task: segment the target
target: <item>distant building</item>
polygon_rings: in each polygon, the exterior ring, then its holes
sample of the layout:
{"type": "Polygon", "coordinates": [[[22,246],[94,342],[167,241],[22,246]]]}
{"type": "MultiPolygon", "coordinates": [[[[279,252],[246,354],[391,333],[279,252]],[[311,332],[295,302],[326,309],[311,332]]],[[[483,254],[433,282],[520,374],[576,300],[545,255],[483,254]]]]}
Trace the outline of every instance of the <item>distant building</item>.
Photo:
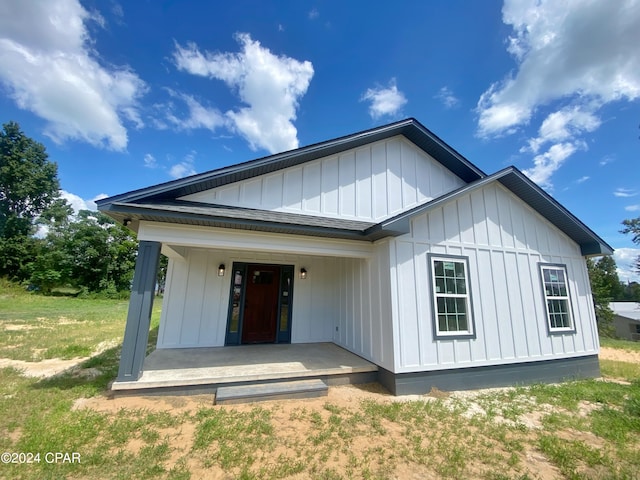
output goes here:
{"type": "Polygon", "coordinates": [[[614,323],[616,334],[619,338],[627,339],[636,341],[640,341],[640,302],[612,302],[608,305],[614,314],[614,323]]]}

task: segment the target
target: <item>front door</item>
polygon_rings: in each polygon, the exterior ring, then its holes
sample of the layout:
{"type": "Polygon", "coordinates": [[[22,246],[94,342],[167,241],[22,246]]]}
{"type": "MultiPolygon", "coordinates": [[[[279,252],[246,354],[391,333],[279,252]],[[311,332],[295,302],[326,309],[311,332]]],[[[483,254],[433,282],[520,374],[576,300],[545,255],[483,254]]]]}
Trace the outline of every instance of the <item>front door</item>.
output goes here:
{"type": "Polygon", "coordinates": [[[279,265],[249,264],[241,262],[234,262],[231,278],[231,284],[225,345],[236,345],[244,343],[291,343],[291,338],[293,279],[294,265],[279,265]]]}
{"type": "Polygon", "coordinates": [[[279,294],[280,267],[267,265],[248,265],[246,289],[244,301],[244,309],[242,333],[242,343],[273,343],[276,339],[276,335],[279,294]]]}

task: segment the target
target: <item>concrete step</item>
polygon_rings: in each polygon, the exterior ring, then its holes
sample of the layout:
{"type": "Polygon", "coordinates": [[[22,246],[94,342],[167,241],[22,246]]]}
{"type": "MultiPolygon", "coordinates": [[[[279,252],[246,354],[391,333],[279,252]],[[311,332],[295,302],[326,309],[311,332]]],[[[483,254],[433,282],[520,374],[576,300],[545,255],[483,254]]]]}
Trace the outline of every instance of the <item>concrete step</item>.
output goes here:
{"type": "Polygon", "coordinates": [[[282,399],[289,399],[312,398],[326,396],[328,392],[328,387],[326,383],[319,379],[309,379],[281,382],[228,386],[218,387],[215,399],[215,404],[231,404],[255,402],[282,399]]]}

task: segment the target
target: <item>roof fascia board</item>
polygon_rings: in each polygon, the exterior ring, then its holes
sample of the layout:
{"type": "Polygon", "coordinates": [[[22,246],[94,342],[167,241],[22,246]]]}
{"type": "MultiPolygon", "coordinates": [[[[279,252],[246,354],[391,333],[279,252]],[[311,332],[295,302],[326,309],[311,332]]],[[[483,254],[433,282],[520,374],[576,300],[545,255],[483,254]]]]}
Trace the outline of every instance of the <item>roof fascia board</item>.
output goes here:
{"type": "Polygon", "coordinates": [[[102,211],[106,211],[121,215],[152,216],[160,216],[164,218],[179,220],[199,220],[205,222],[214,222],[219,225],[223,225],[228,228],[232,228],[241,226],[256,230],[262,230],[267,231],[275,229],[286,229],[299,234],[304,235],[322,234],[322,236],[328,237],[345,238],[359,240],[369,240],[362,231],[319,226],[304,225],[292,223],[281,223],[268,220],[256,220],[214,216],[200,213],[178,212],[167,210],[149,208],[132,204],[114,203],[104,207],[106,208],[102,211]]]}
{"type": "MultiPolygon", "coordinates": [[[[511,175],[505,175],[502,179],[513,178],[520,181],[530,189],[530,191],[540,196],[540,198],[547,202],[551,208],[558,210],[563,215],[575,226],[582,231],[594,241],[581,243],[581,250],[586,247],[586,251],[597,250],[599,253],[583,253],[583,255],[609,255],[613,254],[613,248],[563,206],[541,188],[515,167],[508,167],[511,171],[511,175]],[[597,248],[593,247],[597,244],[597,248]]],[[[532,206],[535,210],[552,223],[556,224],[540,210],[532,206]]],[[[500,182],[515,194],[519,196],[516,192],[503,182],[500,182]]],[[[559,228],[561,226],[555,225],[559,228]]]]}
{"type": "Polygon", "coordinates": [[[410,229],[410,219],[416,215],[433,209],[460,196],[468,193],[494,181],[501,176],[508,174],[507,168],[490,176],[487,176],[470,184],[465,185],[442,196],[434,199],[426,203],[413,208],[381,222],[369,228],[365,233],[369,234],[373,234],[379,231],[399,232],[403,234],[409,233],[410,229]]]}

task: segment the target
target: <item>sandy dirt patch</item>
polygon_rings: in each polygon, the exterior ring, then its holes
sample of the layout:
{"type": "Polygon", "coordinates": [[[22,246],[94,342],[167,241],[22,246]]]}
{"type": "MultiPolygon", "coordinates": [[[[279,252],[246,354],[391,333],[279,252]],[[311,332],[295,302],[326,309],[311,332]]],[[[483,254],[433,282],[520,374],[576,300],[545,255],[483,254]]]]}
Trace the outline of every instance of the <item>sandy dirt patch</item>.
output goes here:
{"type": "MultiPolygon", "coordinates": [[[[4,358],[0,358],[0,368],[12,367],[22,372],[24,376],[36,378],[45,378],[50,377],[72,370],[78,374],[90,378],[94,377],[100,374],[99,370],[94,368],[86,369],[80,368],[80,365],[92,357],[74,357],[76,358],[63,360],[58,358],[41,360],[37,362],[31,362],[4,358]]],[[[101,342],[91,356],[99,354],[108,349],[116,346],[118,342],[115,340],[101,342]]],[[[47,350],[45,349],[33,349],[34,356],[47,350]]]]}
{"type": "MultiPolygon", "coordinates": [[[[348,385],[330,387],[327,396],[312,399],[271,401],[258,403],[214,406],[214,395],[174,396],[112,397],[106,395],[76,400],[73,409],[90,409],[105,413],[116,414],[123,410],[143,410],[153,412],[167,411],[175,415],[186,414],[192,415],[202,408],[229,409],[247,413],[257,406],[269,410],[272,424],[278,425],[278,443],[283,446],[270,453],[272,459],[289,455],[291,446],[304,442],[316,433],[314,423],[309,421],[312,412],[318,413],[326,420],[330,413],[326,408],[327,404],[340,411],[360,411],[363,399],[379,402],[435,401],[439,399],[446,401],[464,400],[477,415],[483,412],[473,410],[473,399],[482,393],[495,392],[505,389],[492,389],[462,392],[433,392],[435,396],[427,395],[393,396],[378,384],[348,385]]],[[[229,479],[229,473],[217,467],[203,468],[202,461],[192,457],[191,450],[194,440],[195,422],[187,421],[173,429],[163,429],[162,436],[171,439],[171,444],[176,447],[168,464],[173,464],[181,459],[187,463],[193,478],[229,479]]],[[[356,437],[349,445],[349,451],[354,453],[356,458],[366,458],[374,448],[386,451],[376,458],[391,458],[395,456],[393,445],[404,445],[407,433],[405,426],[382,419],[381,424],[385,431],[384,436],[374,439],[367,437],[356,437]]],[[[532,448],[527,448],[521,455],[520,472],[528,472],[539,480],[548,480],[560,478],[560,472],[543,454],[532,448]]],[[[414,462],[390,460],[393,465],[390,478],[407,479],[440,478],[429,466],[414,462]]],[[[349,456],[337,451],[326,460],[325,466],[341,472],[349,468],[349,456]]],[[[479,464],[473,466],[468,473],[476,477],[482,477],[485,466],[479,464]]],[[[530,419],[528,427],[531,431],[540,428],[541,414],[534,419],[530,419]]],[[[141,448],[139,442],[133,438],[127,448],[133,450],[141,448]]],[[[294,480],[308,478],[308,471],[303,474],[286,477],[294,480]]],[[[498,444],[492,448],[501,448],[498,444]]]]}
{"type": "Polygon", "coordinates": [[[37,362],[27,362],[25,361],[0,358],[0,368],[11,367],[21,371],[24,376],[39,378],[47,378],[61,373],[78,366],[81,362],[88,360],[89,357],[80,357],[68,360],[54,359],[48,359],[37,362]]]}
{"type": "Polygon", "coordinates": [[[44,327],[25,324],[6,324],[8,325],[4,325],[4,330],[8,332],[17,331],[26,331],[43,328],[44,327]]]}
{"type": "Polygon", "coordinates": [[[619,361],[633,363],[640,363],[640,351],[636,351],[626,350],[614,348],[605,347],[601,347],[599,356],[601,359],[619,361]]]}

